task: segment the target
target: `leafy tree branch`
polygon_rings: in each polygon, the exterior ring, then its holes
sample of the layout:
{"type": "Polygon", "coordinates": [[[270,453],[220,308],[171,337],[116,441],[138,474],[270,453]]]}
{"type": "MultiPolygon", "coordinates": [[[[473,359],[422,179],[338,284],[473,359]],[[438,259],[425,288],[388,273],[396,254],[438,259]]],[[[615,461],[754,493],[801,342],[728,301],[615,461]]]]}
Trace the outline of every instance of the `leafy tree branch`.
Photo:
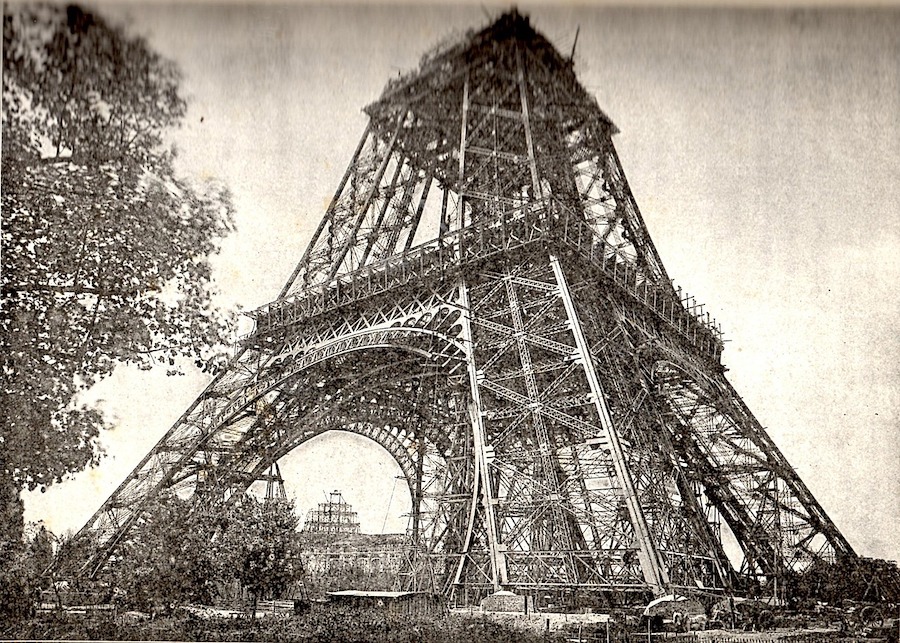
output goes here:
{"type": "Polygon", "coordinates": [[[222,364],[233,318],[215,307],[210,260],[234,226],[229,190],[215,182],[196,182],[177,175],[174,151],[164,144],[185,115],[186,103],[180,92],[181,77],[176,65],[157,54],[142,40],[75,6],[6,3],[3,10],[2,265],[0,287],[0,498],[16,518],[1,535],[4,542],[22,538],[20,490],[42,488],[100,461],[99,433],[109,425],[100,410],[79,404],[79,395],[124,363],[150,369],[164,356],[170,368],[183,356],[210,371],[222,364]]]}

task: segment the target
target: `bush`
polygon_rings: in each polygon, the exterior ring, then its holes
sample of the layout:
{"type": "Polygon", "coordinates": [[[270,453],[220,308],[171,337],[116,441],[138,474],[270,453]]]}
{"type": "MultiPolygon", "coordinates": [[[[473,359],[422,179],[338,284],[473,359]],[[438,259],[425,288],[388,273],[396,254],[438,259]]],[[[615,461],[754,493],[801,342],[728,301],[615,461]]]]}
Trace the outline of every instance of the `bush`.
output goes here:
{"type": "Polygon", "coordinates": [[[252,619],[246,617],[201,619],[185,615],[161,618],[146,622],[126,624],[112,620],[74,619],[62,613],[45,614],[0,631],[0,638],[21,639],[138,640],[249,641],[269,641],[289,643],[329,643],[336,641],[355,643],[543,643],[565,640],[562,633],[545,634],[522,630],[506,624],[479,617],[474,618],[459,616],[409,618],[389,615],[380,610],[362,610],[333,605],[314,604],[310,611],[302,615],[268,617],[252,619]]]}

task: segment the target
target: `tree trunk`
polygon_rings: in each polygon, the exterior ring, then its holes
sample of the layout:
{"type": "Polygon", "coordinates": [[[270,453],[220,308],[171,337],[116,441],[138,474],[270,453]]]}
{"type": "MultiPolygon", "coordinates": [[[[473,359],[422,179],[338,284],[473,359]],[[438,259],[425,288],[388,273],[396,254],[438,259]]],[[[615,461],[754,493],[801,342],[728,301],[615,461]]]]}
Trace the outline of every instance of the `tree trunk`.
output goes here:
{"type": "Polygon", "coordinates": [[[26,590],[26,572],[23,562],[24,507],[20,497],[20,489],[13,479],[9,464],[4,459],[0,463],[0,620],[26,617],[30,608],[28,594],[26,590]]]}

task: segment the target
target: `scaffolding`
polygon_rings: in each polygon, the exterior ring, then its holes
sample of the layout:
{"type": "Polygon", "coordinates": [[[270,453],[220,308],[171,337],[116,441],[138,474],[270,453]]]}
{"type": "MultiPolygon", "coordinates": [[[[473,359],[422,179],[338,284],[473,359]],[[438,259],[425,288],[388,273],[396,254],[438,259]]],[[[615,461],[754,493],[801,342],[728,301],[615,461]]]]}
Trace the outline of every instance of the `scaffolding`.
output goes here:
{"type": "Polygon", "coordinates": [[[360,534],[360,527],[357,512],[353,511],[352,506],[344,500],[340,490],[335,490],[329,494],[327,502],[318,503],[318,508],[309,512],[302,531],[309,533],[348,534],[360,534]]]}

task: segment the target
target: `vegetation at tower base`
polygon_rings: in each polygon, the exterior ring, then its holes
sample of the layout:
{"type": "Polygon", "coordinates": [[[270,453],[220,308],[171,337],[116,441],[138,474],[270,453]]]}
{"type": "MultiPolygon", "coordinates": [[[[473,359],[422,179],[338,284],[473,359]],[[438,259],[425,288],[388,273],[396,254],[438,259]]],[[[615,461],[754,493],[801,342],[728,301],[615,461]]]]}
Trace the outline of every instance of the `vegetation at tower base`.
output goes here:
{"type": "Polygon", "coordinates": [[[173,606],[187,603],[252,607],[241,603],[245,592],[253,605],[261,598],[280,598],[291,593],[303,574],[297,516],[291,503],[287,501],[261,502],[249,494],[240,496],[236,501],[211,503],[207,500],[182,500],[177,495],[167,493],[157,498],[127,541],[120,548],[106,575],[107,583],[124,592],[120,602],[133,609],[169,612],[173,606]]]}
{"type": "Polygon", "coordinates": [[[791,605],[799,605],[810,600],[820,601],[830,604],[840,604],[842,600],[854,600],[877,604],[900,603],[900,569],[894,561],[861,557],[859,558],[845,558],[835,562],[818,561],[801,573],[787,574],[784,580],[783,594],[791,605]]]}
{"type": "Polygon", "coordinates": [[[404,534],[350,534],[338,537],[333,535],[301,533],[305,574],[304,583],[311,598],[324,597],[328,592],[348,589],[378,591],[401,591],[407,586],[404,582],[409,562],[412,558],[414,551],[409,537],[404,534]]]}
{"type": "Polygon", "coordinates": [[[150,50],[144,41],[75,6],[5,3],[3,8],[2,297],[0,304],[0,353],[2,357],[2,390],[0,394],[0,501],[4,513],[0,569],[9,570],[11,544],[20,541],[22,529],[20,490],[45,487],[99,461],[98,434],[110,425],[100,409],[79,402],[79,395],[123,363],[146,369],[162,364],[177,372],[176,358],[188,357],[205,369],[215,369],[231,320],[213,308],[209,258],[232,227],[232,207],[227,189],[214,183],[195,184],[176,176],[174,151],[165,142],[185,114],[186,103],[179,93],[180,74],[174,65],[150,50]]]}
{"type": "MultiPolygon", "coordinates": [[[[33,614],[35,607],[35,599],[41,589],[47,589],[50,583],[41,576],[52,560],[54,536],[41,524],[31,523],[18,541],[0,543],[2,550],[2,559],[8,566],[0,571],[0,599],[5,602],[0,611],[0,624],[6,619],[23,618],[33,614]]],[[[11,522],[19,518],[14,514],[8,517],[11,522]]]]}

